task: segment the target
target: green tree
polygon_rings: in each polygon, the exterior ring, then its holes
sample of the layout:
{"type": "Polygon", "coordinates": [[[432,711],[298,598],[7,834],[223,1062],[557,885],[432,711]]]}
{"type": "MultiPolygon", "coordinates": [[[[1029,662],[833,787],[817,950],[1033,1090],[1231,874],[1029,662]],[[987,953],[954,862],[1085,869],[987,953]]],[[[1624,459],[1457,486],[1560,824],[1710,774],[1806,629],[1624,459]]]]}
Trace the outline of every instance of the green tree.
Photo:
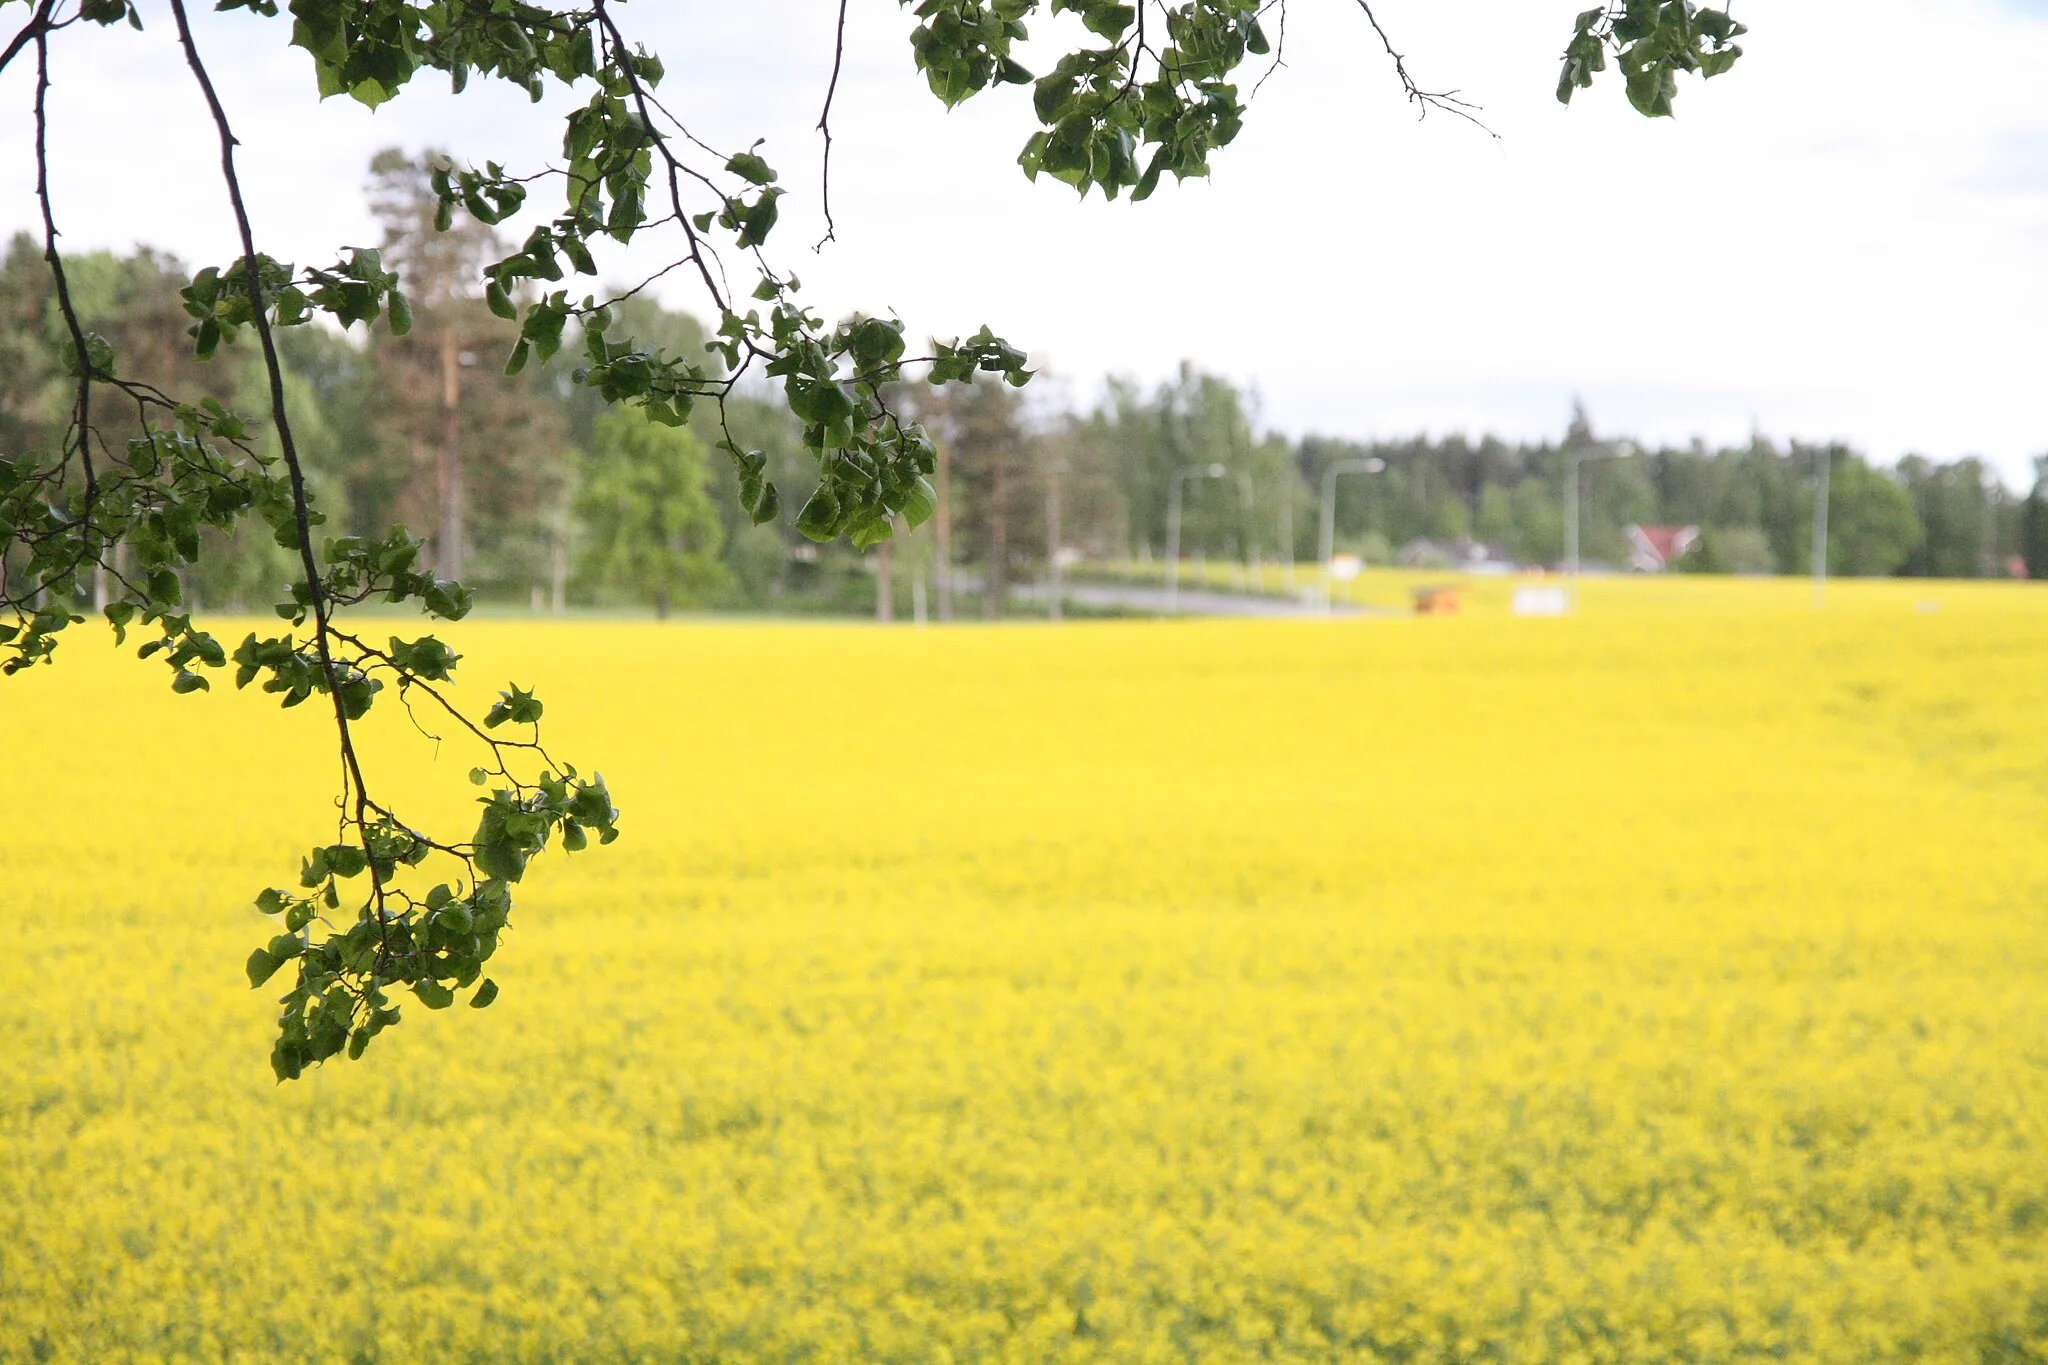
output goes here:
{"type": "Polygon", "coordinates": [[[1914,504],[1924,532],[1899,569],[1908,576],[1955,578],[1976,577],[1987,572],[1995,522],[1993,498],[1995,479],[1981,461],[1970,458],[1945,465],[1914,454],[1899,461],[1899,476],[1914,504]]]}
{"type": "Polygon", "coordinates": [[[0,451],[16,452],[40,448],[51,442],[63,409],[62,353],[45,333],[55,306],[48,269],[38,245],[27,233],[12,236],[4,258],[0,258],[0,451]]]}
{"type": "Polygon", "coordinates": [[[1531,477],[1517,485],[1511,497],[1516,533],[1514,554],[1525,562],[1555,565],[1564,560],[1565,530],[1561,491],[1547,478],[1531,477]]]}
{"type": "Polygon", "coordinates": [[[2036,480],[2021,509],[2020,552],[2029,577],[2037,580],[2048,579],[2048,454],[2035,459],[2036,480]]]}
{"type": "Polygon", "coordinates": [[[464,355],[490,325],[476,281],[482,266],[502,249],[492,228],[468,211],[450,211],[442,222],[442,202],[434,187],[435,174],[447,175],[454,165],[447,154],[432,150],[415,159],[394,147],[376,153],[370,164],[372,212],[383,229],[383,262],[400,275],[420,330],[379,349],[380,360],[393,370],[387,391],[404,397],[404,441],[413,449],[432,452],[422,463],[432,468],[432,491],[424,506],[429,515],[412,517],[413,524],[434,527],[429,547],[436,571],[450,578],[462,578],[467,537],[464,453],[464,355]]]}
{"type": "Polygon", "coordinates": [[[944,447],[950,462],[951,548],[957,556],[982,567],[981,614],[988,619],[1007,615],[1009,590],[1018,573],[1036,559],[1043,543],[1043,508],[1035,436],[1024,424],[1022,402],[1012,386],[983,381],[914,398],[916,413],[944,447]]]}
{"type": "MultiPolygon", "coordinates": [[[[10,570],[0,584],[0,643],[8,672],[49,660],[122,544],[135,554],[104,614],[118,633],[139,626],[179,692],[201,691],[232,656],[190,612],[181,575],[200,558],[204,527],[226,533],[253,514],[295,558],[276,635],[250,634],[232,654],[238,687],[258,682],[289,706],[321,696],[342,757],[341,838],[308,853],[296,888],[265,888],[256,902],[281,928],[247,963],[253,986],[290,967],[271,1061],[280,1080],[343,1052],[356,1057],[399,1016],[392,991],[444,1008],[461,988],[486,1005],[497,988],[482,978],[531,857],[557,838],[570,851],[616,836],[616,813],[603,783],[552,757],[539,741],[540,699],[515,685],[479,721],[445,696],[457,656],[437,637],[356,633],[344,618],[364,602],[416,603],[431,620],[463,616],[471,590],[424,567],[424,543],[400,526],[369,536],[330,536],[293,425],[279,333],[321,317],[402,338],[414,323],[404,281],[374,249],[350,248],[330,264],[300,268],[261,249],[242,177],[257,175],[190,25],[186,0],[168,0],[177,54],[210,115],[239,246],[233,259],[201,268],[180,292],[194,357],[254,353],[262,367],[269,452],[254,444],[257,422],[212,394],[184,398],[134,378],[136,359],[84,323],[58,245],[62,214],[48,166],[52,48],[96,41],[95,28],[144,22],[132,0],[0,0],[21,23],[0,51],[0,72],[22,59],[35,66],[31,150],[44,255],[62,328],[66,401],[56,437],[0,454],[0,538],[10,570]],[[480,747],[476,781],[491,788],[474,834],[431,836],[372,794],[351,730],[388,684],[446,711],[480,747]]],[[[902,422],[880,394],[914,365],[935,385],[991,374],[1018,386],[1030,378],[1025,355],[988,330],[912,355],[900,325],[866,314],[827,324],[765,252],[787,188],[755,148],[713,154],[676,124],[658,97],[662,62],[633,40],[611,0],[555,7],[501,0],[366,0],[292,4],[287,27],[277,0],[217,0],[273,22],[275,35],[311,56],[316,93],[384,106],[424,70],[445,74],[458,94],[475,81],[503,81],[541,103],[552,87],[565,95],[561,163],[550,167],[431,165],[432,230],[449,233],[459,213],[492,228],[525,206],[534,184],[560,196],[553,215],[481,270],[485,307],[515,327],[507,372],[550,361],[575,326],[585,356],[574,381],[667,425],[685,426],[699,402],[719,407],[750,377],[773,380],[801,428],[818,476],[795,521],[807,538],[871,546],[932,513],[937,453],[922,428],[902,422]],[[631,244],[666,233],[711,306],[716,359],[671,354],[615,330],[617,300],[596,290],[593,243],[631,244]]],[[[1166,176],[1206,175],[1210,155],[1236,138],[1245,113],[1241,68],[1271,51],[1261,0],[1198,0],[1170,9],[1154,0],[921,0],[910,44],[915,67],[948,106],[1004,83],[1034,86],[1022,169],[1111,197],[1148,197],[1166,176]],[[1041,75],[1018,59],[1029,19],[1066,9],[1081,23],[1041,75]]],[[[1621,0],[1578,15],[1556,93],[1566,102],[1613,60],[1630,104],[1648,116],[1670,115],[1679,73],[1720,74],[1741,55],[1727,12],[1653,0],[1621,0]]],[[[721,436],[749,516],[768,522],[781,505],[765,454],[721,436]]],[[[1456,98],[1422,89],[1387,42],[1393,75],[1421,108],[1465,112],[1456,98]]],[[[828,231],[831,93],[823,117],[828,231]]],[[[460,553],[460,534],[443,534],[442,564],[460,553]]]]}
{"type": "Polygon", "coordinates": [[[1174,480],[1192,470],[1221,466],[1223,477],[1183,479],[1182,553],[1236,557],[1248,562],[1269,556],[1294,557],[1305,529],[1312,545],[1314,524],[1301,501],[1301,480],[1295,452],[1284,440],[1256,433],[1251,398],[1228,380],[1183,362],[1174,375],[1147,393],[1129,379],[1111,379],[1095,412],[1073,429],[1080,478],[1104,486],[1123,521],[1120,533],[1098,533],[1097,539],[1122,541],[1125,553],[1144,558],[1162,554],[1168,538],[1167,520],[1174,480]]]}
{"type": "Polygon", "coordinates": [[[1483,485],[1478,502],[1478,511],[1473,523],[1473,533],[1480,542],[1499,549],[1509,556],[1521,556],[1521,537],[1515,520],[1512,493],[1501,483],[1490,481],[1483,485]]]}
{"type": "Polygon", "coordinates": [[[1886,575],[1899,568],[1922,538],[1923,530],[1912,497],[1896,480],[1873,468],[1851,452],[1842,452],[1830,474],[1828,518],[1828,561],[1830,573],[1842,575],[1886,575]]]}
{"type": "Polygon", "coordinates": [[[1769,574],[1775,569],[1775,561],[1768,538],[1760,528],[1752,526],[1713,526],[1703,530],[1699,551],[1680,561],[1680,567],[1703,572],[1731,574],[1769,574]]]}
{"type": "Polygon", "coordinates": [[[710,497],[709,451],[690,431],[656,424],[635,413],[615,408],[600,416],[595,425],[574,506],[586,529],[580,570],[589,587],[600,597],[622,597],[651,605],[663,620],[676,608],[693,605],[726,581],[720,554],[724,530],[710,497]]]}

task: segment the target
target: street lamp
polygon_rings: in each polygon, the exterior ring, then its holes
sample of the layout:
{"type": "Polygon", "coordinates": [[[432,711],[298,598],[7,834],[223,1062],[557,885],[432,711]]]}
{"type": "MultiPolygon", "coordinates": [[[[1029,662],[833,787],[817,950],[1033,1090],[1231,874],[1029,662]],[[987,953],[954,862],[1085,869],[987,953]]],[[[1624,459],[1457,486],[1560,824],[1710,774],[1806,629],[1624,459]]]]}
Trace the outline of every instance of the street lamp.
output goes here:
{"type": "Polygon", "coordinates": [[[1584,460],[1598,458],[1627,458],[1640,452],[1633,443],[1624,441],[1617,444],[1613,449],[1590,452],[1572,448],[1566,450],[1567,480],[1566,505],[1566,567],[1570,605],[1575,611],[1577,603],[1577,587],[1580,574],[1579,540],[1580,536],[1580,490],[1579,467],[1584,460]]]}
{"type": "Polygon", "coordinates": [[[1324,472],[1322,485],[1318,558],[1322,575],[1321,593],[1323,610],[1326,614],[1331,610],[1335,520],[1335,489],[1338,476],[1351,473],[1378,474],[1386,469],[1386,461],[1377,457],[1334,461],[1324,472]]]}
{"type": "Polygon", "coordinates": [[[1294,479],[1297,472],[1291,458],[1281,474],[1279,490],[1280,532],[1284,556],[1284,578],[1285,590],[1291,599],[1298,595],[1295,554],[1293,512],[1294,479]]]}
{"type": "Polygon", "coordinates": [[[1823,447],[1817,455],[1816,484],[1812,554],[1813,606],[1817,612],[1824,606],[1828,556],[1828,525],[1830,477],[1833,447],[1823,447]]]}
{"type": "Polygon", "coordinates": [[[1063,458],[1054,458],[1046,464],[1048,477],[1046,515],[1049,588],[1048,619],[1057,622],[1063,619],[1062,514],[1060,478],[1069,463],[1063,458]]]}
{"type": "Polygon", "coordinates": [[[1219,462],[1198,466],[1188,466],[1176,472],[1171,485],[1168,518],[1167,574],[1167,613],[1171,614],[1177,611],[1180,540],[1184,482],[1191,478],[1223,478],[1228,472],[1225,465],[1219,462]]]}
{"type": "Polygon", "coordinates": [[[1236,535],[1240,561],[1239,577],[1242,587],[1249,591],[1252,562],[1256,555],[1255,540],[1249,531],[1254,503],[1254,485],[1250,472],[1240,471],[1237,475],[1239,498],[1239,515],[1236,535]]]}

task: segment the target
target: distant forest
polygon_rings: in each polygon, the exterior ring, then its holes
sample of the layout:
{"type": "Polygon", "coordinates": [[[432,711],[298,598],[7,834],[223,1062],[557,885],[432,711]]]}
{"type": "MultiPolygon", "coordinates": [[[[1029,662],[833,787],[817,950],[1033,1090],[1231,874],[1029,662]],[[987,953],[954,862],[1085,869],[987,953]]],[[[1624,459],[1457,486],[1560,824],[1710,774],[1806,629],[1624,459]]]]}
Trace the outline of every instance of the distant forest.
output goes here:
{"type": "MultiPolygon", "coordinates": [[[[898,597],[929,584],[934,613],[1002,615],[1013,587],[1045,573],[1055,517],[1063,560],[1145,563],[1165,554],[1171,486],[1182,470],[1222,475],[1185,479],[1182,554],[1267,562],[1316,558],[1323,474],[1335,461],[1380,459],[1383,471],[1339,483],[1335,547],[1382,564],[1417,542],[1482,544],[1517,564],[1556,565],[1563,557],[1567,462],[1581,462],[1583,560],[1621,565],[1630,523],[1694,525],[1703,532],[1679,571],[1793,574],[1809,565],[1817,473],[1827,462],[1830,570],[1839,574],[2048,577],[2048,455],[2023,496],[1976,458],[1943,463],[1916,456],[1879,467],[1853,449],[1756,439],[1741,447],[1637,449],[1576,412],[1554,443],[1456,437],[1371,442],[1260,433],[1247,392],[1189,366],[1154,388],[1112,379],[1090,411],[1044,411],[1031,389],[906,387],[891,400],[929,426],[941,451],[941,511],[931,527],[866,552],[812,544],[796,532],[793,512],[815,479],[788,415],[761,390],[731,401],[727,419],[743,444],[766,451],[786,510],[758,528],[741,511],[733,466],[713,449],[708,408],[683,429],[606,407],[571,379],[577,348],[510,378],[503,373],[509,334],[472,286],[491,231],[472,222],[435,235],[428,160],[387,151],[372,163],[371,204],[384,230],[384,259],[403,274],[417,321],[404,339],[297,327],[278,334],[290,375],[288,400],[330,534],[375,534],[397,521],[428,537],[437,572],[472,583],[484,599],[545,609],[870,611],[880,581],[898,597]]],[[[251,356],[191,357],[182,263],[147,249],[66,259],[84,322],[111,342],[120,372],[186,397],[213,396],[248,415],[265,409],[251,356]]],[[[39,244],[20,235],[0,263],[0,454],[31,457],[54,448],[66,398],[59,322],[39,244]]],[[[206,608],[264,610],[289,576],[283,552],[261,533],[211,543],[185,590],[206,608]]],[[[701,356],[701,325],[642,296],[623,303],[614,332],[701,356]]]]}

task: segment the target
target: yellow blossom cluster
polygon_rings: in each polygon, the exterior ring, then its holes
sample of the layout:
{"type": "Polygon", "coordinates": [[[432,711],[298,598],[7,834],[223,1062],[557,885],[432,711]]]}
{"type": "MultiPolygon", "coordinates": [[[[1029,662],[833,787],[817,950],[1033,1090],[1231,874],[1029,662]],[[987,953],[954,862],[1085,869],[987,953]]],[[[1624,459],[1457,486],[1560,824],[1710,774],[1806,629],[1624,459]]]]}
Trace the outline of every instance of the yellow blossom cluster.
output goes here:
{"type": "MultiPolygon", "coordinates": [[[[444,1362],[2027,1361],[2048,1358],[2048,591],[2013,585],[1836,584],[1818,613],[1799,583],[1589,580],[1576,616],[1520,621],[1482,591],[1455,618],[981,627],[479,622],[453,632],[471,696],[515,679],[540,691],[552,749],[603,771],[625,815],[613,848],[536,864],[493,972],[504,992],[488,1011],[407,1012],[365,1059],[276,1087],[266,1062],[274,991],[250,992],[240,962],[271,930],[248,902],[334,827],[320,719],[229,690],[172,698],[155,670],[83,640],[0,696],[0,1362],[444,1362]]],[[[471,754],[381,703],[365,741],[379,795],[439,828],[463,826],[471,754]]]]}

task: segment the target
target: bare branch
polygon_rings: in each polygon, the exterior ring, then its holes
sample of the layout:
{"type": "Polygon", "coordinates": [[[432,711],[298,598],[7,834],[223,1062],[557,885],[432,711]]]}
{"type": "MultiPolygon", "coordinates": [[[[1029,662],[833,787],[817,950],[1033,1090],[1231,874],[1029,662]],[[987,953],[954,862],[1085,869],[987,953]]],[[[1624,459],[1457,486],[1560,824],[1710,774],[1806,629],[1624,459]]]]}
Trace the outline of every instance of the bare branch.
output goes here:
{"type": "Polygon", "coordinates": [[[823,157],[821,175],[821,200],[827,230],[813,250],[820,252],[826,243],[836,240],[836,229],[830,206],[830,167],[833,139],[830,124],[830,116],[843,63],[848,0],[840,0],[835,31],[834,61],[823,106],[816,128],[823,138],[823,157]]]}
{"type": "Polygon", "coordinates": [[[91,452],[91,386],[95,375],[89,347],[71,297],[60,251],[49,186],[47,136],[47,97],[50,85],[48,61],[48,21],[56,0],[44,0],[31,27],[37,58],[37,80],[34,106],[37,197],[44,228],[46,260],[52,273],[58,304],[70,337],[77,380],[73,401],[71,436],[66,440],[65,460],[74,448],[79,456],[85,483],[85,505],[80,517],[89,523],[98,492],[97,475],[91,452]]]}
{"type": "Polygon", "coordinates": [[[1286,65],[1284,58],[1285,51],[1287,10],[1286,0],[1270,0],[1262,14],[1269,11],[1278,11],[1278,31],[1271,62],[1254,85],[1247,99],[1247,104],[1256,99],[1264,84],[1279,70],[1286,65]]]}
{"type": "Polygon", "coordinates": [[[1405,58],[1392,44],[1389,36],[1372,9],[1370,0],[1356,0],[1359,6],[1393,64],[1407,100],[1418,106],[1418,117],[1426,117],[1430,109],[1437,109],[1465,120],[1497,140],[1501,136],[1475,116],[1479,106],[1459,98],[1457,90],[1436,92],[1423,90],[1411,76],[1405,65],[1405,58]]]}

